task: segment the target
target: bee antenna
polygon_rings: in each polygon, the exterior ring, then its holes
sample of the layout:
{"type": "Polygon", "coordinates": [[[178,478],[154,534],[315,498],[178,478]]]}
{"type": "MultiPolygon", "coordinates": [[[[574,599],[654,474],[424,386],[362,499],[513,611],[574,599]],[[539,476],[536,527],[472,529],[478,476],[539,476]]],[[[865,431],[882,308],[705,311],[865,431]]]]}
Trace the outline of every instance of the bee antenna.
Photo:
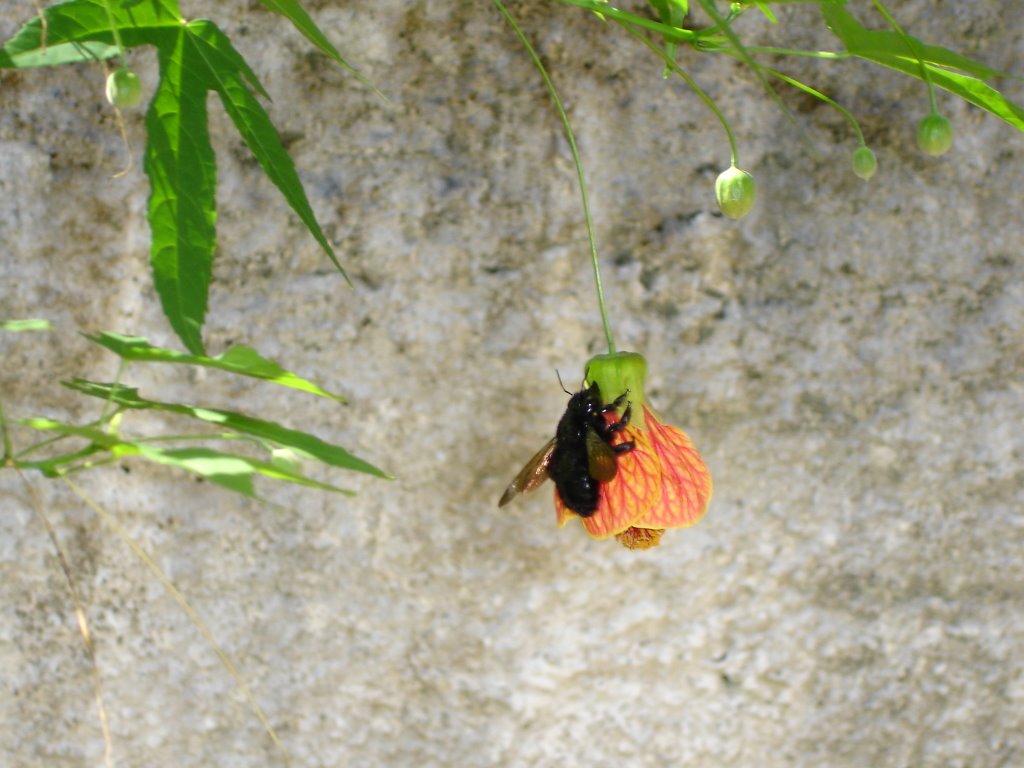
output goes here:
{"type": "Polygon", "coordinates": [[[565,393],[571,395],[572,393],[567,390],[564,385],[564,384],[561,379],[559,371],[556,368],[556,375],[558,379],[559,383],[561,387],[565,393]]]}

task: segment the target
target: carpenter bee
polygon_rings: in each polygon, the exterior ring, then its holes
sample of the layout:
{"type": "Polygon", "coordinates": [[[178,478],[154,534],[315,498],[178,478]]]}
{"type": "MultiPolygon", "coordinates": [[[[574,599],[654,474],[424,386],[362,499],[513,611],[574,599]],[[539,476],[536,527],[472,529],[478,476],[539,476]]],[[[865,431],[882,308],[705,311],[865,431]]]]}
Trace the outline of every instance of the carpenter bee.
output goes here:
{"type": "Polygon", "coordinates": [[[609,404],[603,405],[597,382],[571,396],[565,412],[558,423],[556,434],[525,466],[511,483],[499,501],[499,507],[509,503],[517,494],[531,492],[550,477],[555,483],[559,496],[566,507],[583,517],[588,517],[595,512],[598,501],[599,483],[611,481],[617,473],[616,455],[634,449],[634,441],[629,441],[613,446],[612,437],[628,425],[632,406],[628,404],[620,420],[609,424],[604,415],[617,409],[626,399],[627,393],[622,394],[609,404]]]}

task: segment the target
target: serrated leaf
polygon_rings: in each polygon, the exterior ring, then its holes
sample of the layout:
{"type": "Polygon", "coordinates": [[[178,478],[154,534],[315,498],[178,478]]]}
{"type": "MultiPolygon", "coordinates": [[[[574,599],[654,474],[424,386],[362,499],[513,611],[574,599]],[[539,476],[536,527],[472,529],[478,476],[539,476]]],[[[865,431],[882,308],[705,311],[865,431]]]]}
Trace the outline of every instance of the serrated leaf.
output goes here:
{"type": "Polygon", "coordinates": [[[202,329],[207,306],[208,290],[216,241],[216,161],[207,130],[206,91],[210,84],[208,73],[190,52],[187,35],[177,35],[174,46],[159,50],[161,78],[146,115],[148,139],[144,155],[144,168],[150,179],[149,218],[151,230],[151,261],[155,285],[165,313],[178,336],[192,353],[203,355],[202,329]]]}
{"type": "Polygon", "coordinates": [[[263,357],[254,349],[241,345],[231,347],[216,357],[193,355],[151,345],[147,339],[140,337],[131,337],[109,332],[102,332],[95,335],[84,334],[86,338],[104,347],[125,360],[145,362],[162,362],[204,366],[267,381],[282,386],[302,391],[344,403],[346,398],[325,390],[316,384],[281,367],[278,363],[263,357]]]}
{"type": "Polygon", "coordinates": [[[161,78],[146,116],[148,137],[144,167],[152,185],[149,204],[154,282],[170,324],[191,353],[203,355],[202,329],[206,314],[211,266],[215,248],[215,159],[207,132],[206,92],[214,89],[260,165],[341,273],[347,278],[316,219],[294,167],[266,113],[251,91],[267,96],[254,72],[211,21],[185,23],[175,0],[81,0],[68,0],[45,9],[46,33],[38,16],[30,20],[0,50],[0,68],[37,66],[87,58],[87,54],[106,55],[114,42],[110,25],[111,15],[125,47],[152,45],[157,47],[161,78]]]}
{"type": "Polygon", "coordinates": [[[209,423],[225,429],[259,438],[283,447],[293,448],[331,466],[390,479],[389,475],[376,467],[358,458],[339,446],[328,443],[310,434],[288,428],[273,422],[248,416],[235,412],[218,409],[149,400],[138,395],[137,389],[114,384],[107,384],[78,379],[74,379],[63,384],[81,393],[100,398],[124,408],[144,410],[158,410],[182,415],[209,423]]]}
{"type": "MultiPolygon", "coordinates": [[[[46,21],[45,41],[43,37],[43,26],[39,15],[29,19],[0,50],[0,68],[12,68],[61,64],[69,46],[76,44],[86,46],[94,44],[114,46],[115,42],[110,26],[107,4],[104,0],[67,0],[44,9],[43,14],[46,21]],[[47,61],[45,52],[56,48],[61,55],[47,61]]],[[[180,29],[183,20],[176,0],[148,0],[144,2],[121,0],[109,3],[110,12],[119,29],[123,43],[127,48],[149,43],[155,45],[157,40],[180,29]]],[[[97,46],[96,51],[104,50],[97,46]]]]}
{"type": "Polygon", "coordinates": [[[52,329],[52,325],[49,320],[43,319],[21,319],[17,320],[0,321],[0,330],[11,332],[38,331],[47,331],[52,329]]]}
{"type": "Polygon", "coordinates": [[[209,21],[198,20],[188,24],[190,40],[195,47],[196,56],[202,60],[210,75],[211,87],[216,90],[228,115],[268,177],[279,189],[289,204],[348,282],[349,278],[341,266],[317,221],[291,159],[283,147],[276,129],[262,106],[249,90],[244,81],[255,77],[225,34],[209,21]]]}

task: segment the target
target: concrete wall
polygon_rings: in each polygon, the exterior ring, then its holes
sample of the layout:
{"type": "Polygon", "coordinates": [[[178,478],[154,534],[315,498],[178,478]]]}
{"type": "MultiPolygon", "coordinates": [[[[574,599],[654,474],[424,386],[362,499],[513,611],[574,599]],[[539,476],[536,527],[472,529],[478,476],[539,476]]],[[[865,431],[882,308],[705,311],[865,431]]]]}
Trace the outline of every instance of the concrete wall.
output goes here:
{"type": "MultiPolygon", "coordinates": [[[[575,124],[585,164],[618,346],[645,353],[651,368],[648,394],[665,419],[687,429],[714,473],[715,497],[706,520],[643,554],[589,539],[577,524],[556,531],[549,488],[500,512],[494,503],[518,468],[552,433],[566,401],[554,371],[573,387],[588,356],[603,351],[573,170],[557,118],[526,54],[490,3],[307,3],[330,39],[393,100],[385,104],[255,3],[197,5],[225,27],[275,98],[270,109],[355,287],[348,288],[289,211],[211,99],[219,172],[219,247],[206,337],[212,353],[241,342],[349,397],[347,407],[218,374],[134,366],[124,379],[148,396],[243,409],[315,431],[398,475],[389,483],[334,472],[323,477],[359,491],[354,498],[260,486],[276,506],[261,505],[136,461],[83,474],[75,481],[115,516],[183,591],[243,673],[298,766],[1010,766],[1024,762],[1024,228],[1021,223],[1024,136],[944,93],[938,100],[957,131],[951,154],[928,160],[914,146],[914,128],[928,106],[920,83],[858,62],[788,61],[785,66],[857,113],[881,167],[867,185],[848,170],[854,139],[835,110],[786,89],[794,126],[742,65],[686,51],[682,61],[728,115],[761,193],[755,212],[738,224],[717,215],[711,185],[729,156],[720,126],[682,82],[664,81],[652,55],[611,26],[557,2],[512,5],[552,71],[575,124]]],[[[174,345],[149,280],[142,110],[127,114],[129,156],[103,97],[99,66],[0,74],[0,317],[49,317],[55,333],[0,337],[0,392],[8,417],[94,418],[97,410],[56,384],[75,375],[110,381],[117,363],[76,334],[106,328],[174,345]]],[[[94,634],[117,766],[270,766],[284,763],[205,639],[113,530],[60,483],[27,476],[66,550],[94,634]]],[[[90,675],[62,572],[22,480],[0,472],[0,750],[8,766],[98,766],[104,753],[90,675]]],[[[913,0],[894,10],[913,33],[1021,74],[1024,49],[1016,2],[913,0]]],[[[783,31],[749,16],[751,38],[834,47],[810,9],[796,5],[783,31]]],[[[32,13],[31,3],[0,0],[3,35],[32,13]]],[[[152,88],[156,61],[141,52],[130,61],[152,88]]],[[[1020,83],[999,83],[1024,102],[1020,83]]]]}

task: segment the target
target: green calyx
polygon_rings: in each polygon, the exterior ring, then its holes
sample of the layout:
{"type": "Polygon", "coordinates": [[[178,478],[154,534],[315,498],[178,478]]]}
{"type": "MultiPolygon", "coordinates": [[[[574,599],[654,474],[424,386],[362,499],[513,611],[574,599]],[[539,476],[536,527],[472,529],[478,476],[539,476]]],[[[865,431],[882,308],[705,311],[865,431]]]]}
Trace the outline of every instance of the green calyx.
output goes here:
{"type": "Polygon", "coordinates": [[[606,405],[624,393],[628,393],[626,399],[632,406],[631,418],[633,423],[643,426],[643,406],[646,402],[644,389],[647,372],[647,362],[641,354],[629,352],[616,352],[594,356],[587,362],[585,370],[585,382],[587,386],[593,383],[598,383],[602,399],[606,405]]]}

